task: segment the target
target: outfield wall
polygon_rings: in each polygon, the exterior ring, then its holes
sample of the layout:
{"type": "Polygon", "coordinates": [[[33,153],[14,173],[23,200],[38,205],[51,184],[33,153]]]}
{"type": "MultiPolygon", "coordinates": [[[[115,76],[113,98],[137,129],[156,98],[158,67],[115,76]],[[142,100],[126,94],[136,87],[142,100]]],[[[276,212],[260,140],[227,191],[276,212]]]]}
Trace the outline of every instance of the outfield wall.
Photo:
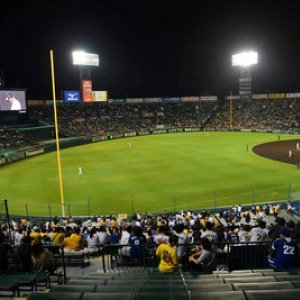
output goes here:
{"type": "MultiPolygon", "coordinates": [[[[121,133],[110,133],[105,135],[99,136],[68,138],[60,139],[60,147],[61,149],[93,143],[98,142],[121,138],[158,134],[176,133],[185,132],[200,131],[202,128],[156,128],[158,129],[143,130],[121,133]]],[[[0,165],[3,165],[18,161],[34,156],[54,151],[57,149],[55,140],[51,140],[42,144],[31,146],[13,151],[7,152],[0,157],[0,165]]]]}
{"type": "MultiPolygon", "coordinates": [[[[61,149],[93,143],[98,142],[121,138],[149,135],[158,134],[178,133],[185,132],[194,132],[206,130],[200,127],[188,127],[186,128],[156,128],[152,129],[135,131],[120,133],[108,133],[105,135],[82,137],[70,138],[66,138],[60,139],[60,147],[61,149]]],[[[0,157],[0,166],[38,155],[54,151],[57,149],[55,140],[50,140],[52,141],[44,142],[38,145],[31,146],[13,151],[7,152],[0,157]]],[[[218,128],[210,131],[232,131],[269,133],[286,134],[299,134],[296,132],[291,133],[289,132],[284,132],[268,130],[242,129],[235,128],[231,129],[225,128],[218,128]]]]}

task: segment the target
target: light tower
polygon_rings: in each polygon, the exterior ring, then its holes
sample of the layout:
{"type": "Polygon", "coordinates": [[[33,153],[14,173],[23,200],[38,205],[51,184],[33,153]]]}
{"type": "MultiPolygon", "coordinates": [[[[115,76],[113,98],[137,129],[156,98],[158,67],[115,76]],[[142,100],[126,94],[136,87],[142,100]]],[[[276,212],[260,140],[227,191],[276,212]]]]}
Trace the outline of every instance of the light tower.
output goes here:
{"type": "Polygon", "coordinates": [[[89,102],[93,101],[92,96],[92,87],[91,72],[90,67],[93,66],[99,66],[99,56],[96,54],[90,54],[83,51],[75,51],[72,53],[73,59],[73,64],[75,65],[79,65],[80,75],[80,79],[81,93],[83,101],[84,102],[89,102]]]}
{"type": "Polygon", "coordinates": [[[250,65],[257,64],[257,52],[251,51],[249,52],[245,52],[233,55],[232,56],[232,66],[240,66],[241,70],[241,74],[239,80],[239,94],[241,98],[241,99],[250,100],[250,99],[252,92],[252,81],[250,69],[250,65]]]}

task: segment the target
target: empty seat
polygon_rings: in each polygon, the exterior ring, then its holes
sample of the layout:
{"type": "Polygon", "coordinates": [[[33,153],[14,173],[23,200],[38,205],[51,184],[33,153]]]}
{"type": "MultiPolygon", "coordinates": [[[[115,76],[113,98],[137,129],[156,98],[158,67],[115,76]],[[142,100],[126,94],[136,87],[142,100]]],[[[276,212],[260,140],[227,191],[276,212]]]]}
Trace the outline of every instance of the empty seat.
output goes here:
{"type": "Polygon", "coordinates": [[[190,273],[186,274],[186,273],[183,274],[183,278],[186,280],[195,279],[193,280],[213,279],[217,278],[217,275],[215,274],[206,274],[198,273],[194,272],[196,273],[190,273]]]}
{"type": "Polygon", "coordinates": [[[144,285],[145,282],[142,280],[127,280],[118,279],[114,280],[107,280],[106,283],[107,286],[121,285],[136,286],[144,285]]]}
{"type": "Polygon", "coordinates": [[[278,282],[279,281],[300,281],[300,275],[278,275],[276,274],[275,276],[278,282]]]}
{"type": "Polygon", "coordinates": [[[110,274],[102,273],[92,272],[94,273],[90,273],[87,275],[82,275],[81,278],[90,277],[91,277],[103,280],[112,280],[116,278],[114,277],[119,277],[119,275],[117,274],[110,274]]]}
{"type": "Polygon", "coordinates": [[[205,284],[209,285],[218,283],[222,283],[224,282],[223,279],[219,278],[216,278],[212,279],[189,279],[185,280],[185,283],[188,284],[193,284],[195,285],[200,284],[204,285],[205,284]]]}
{"type": "Polygon", "coordinates": [[[191,300],[197,300],[201,299],[202,300],[222,300],[226,299],[235,300],[246,300],[246,299],[243,292],[241,291],[213,291],[209,292],[190,292],[191,300]]]}
{"type": "Polygon", "coordinates": [[[21,287],[24,287],[24,289],[31,290],[37,290],[37,288],[36,275],[30,274],[32,275],[25,273],[21,274],[17,273],[19,274],[13,274],[5,275],[14,280],[18,280],[19,282],[19,288],[21,291],[21,287]]]}
{"type": "Polygon", "coordinates": [[[150,293],[154,292],[159,293],[170,293],[175,294],[181,292],[185,292],[186,290],[184,285],[176,286],[165,286],[159,285],[161,286],[144,286],[140,287],[140,293],[150,293]]]}
{"type": "Polygon", "coordinates": [[[71,279],[66,283],[69,285],[104,285],[106,284],[106,280],[101,280],[93,279],[95,280],[81,279],[71,279]]]}
{"type": "Polygon", "coordinates": [[[95,292],[98,293],[107,293],[114,292],[118,293],[127,292],[137,292],[141,289],[140,288],[139,286],[123,285],[112,285],[108,286],[104,285],[98,285],[95,292]]]}
{"type": "MultiPolygon", "coordinates": [[[[126,300],[131,300],[135,299],[135,293],[131,292],[124,292],[120,293],[116,292],[110,292],[106,293],[84,293],[82,299],[83,300],[121,300],[119,299],[126,300]]],[[[62,300],[64,300],[63,298],[62,300]]]]}
{"type": "Polygon", "coordinates": [[[58,286],[53,286],[50,291],[51,292],[88,292],[92,293],[95,292],[97,286],[95,285],[60,285],[58,286]]]}
{"type": "Polygon", "coordinates": [[[292,281],[294,280],[291,281],[294,286],[296,289],[300,289],[300,281],[292,281]]]}
{"type": "Polygon", "coordinates": [[[260,273],[253,273],[249,272],[239,273],[236,272],[232,273],[221,273],[217,274],[218,278],[231,277],[237,277],[235,278],[244,277],[257,277],[264,276],[260,273]]]}
{"type": "Polygon", "coordinates": [[[281,272],[275,271],[277,272],[273,271],[268,271],[270,270],[262,272],[262,274],[266,276],[271,275],[297,275],[297,272],[295,271],[279,271],[281,272]]]}
{"type": "Polygon", "coordinates": [[[244,292],[248,300],[270,300],[268,299],[277,300],[287,299],[290,300],[298,300],[299,298],[299,290],[293,289],[286,289],[282,290],[266,290],[246,291],[244,292]]]}
{"type": "Polygon", "coordinates": [[[238,290],[272,290],[279,289],[277,290],[284,289],[293,289],[294,287],[292,283],[288,281],[284,282],[266,282],[258,283],[260,282],[250,283],[232,283],[233,289],[237,291],[238,290]]]}
{"type": "Polygon", "coordinates": [[[233,289],[231,284],[229,283],[220,283],[205,285],[207,284],[191,284],[187,283],[187,290],[191,291],[192,292],[199,292],[218,291],[232,291],[233,289]]]}
{"type": "Polygon", "coordinates": [[[64,293],[58,292],[49,293],[41,292],[31,292],[27,298],[27,300],[70,300],[81,300],[82,298],[83,293],[77,292],[62,292],[64,293]]]}
{"type": "Polygon", "coordinates": [[[277,281],[274,276],[262,276],[256,277],[242,276],[240,277],[225,277],[223,278],[224,282],[234,283],[234,282],[238,283],[238,282],[242,283],[253,282],[275,282],[277,281]]]}
{"type": "Polygon", "coordinates": [[[153,300],[157,299],[158,300],[162,299],[181,300],[187,300],[189,299],[188,294],[187,292],[180,292],[180,293],[172,291],[167,292],[157,291],[159,292],[154,291],[152,292],[145,292],[137,293],[135,297],[135,300],[153,300]]]}
{"type": "Polygon", "coordinates": [[[3,275],[5,276],[1,276],[0,285],[0,291],[7,292],[11,292],[13,296],[16,296],[17,291],[19,296],[19,283],[18,279],[8,278],[10,277],[3,275]]]}

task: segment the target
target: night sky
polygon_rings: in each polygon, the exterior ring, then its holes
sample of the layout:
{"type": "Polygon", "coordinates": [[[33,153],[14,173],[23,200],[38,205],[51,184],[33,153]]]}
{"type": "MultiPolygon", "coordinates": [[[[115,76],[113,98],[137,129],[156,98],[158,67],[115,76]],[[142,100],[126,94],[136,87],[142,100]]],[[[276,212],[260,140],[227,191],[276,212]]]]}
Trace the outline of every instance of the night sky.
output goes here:
{"type": "Polygon", "coordinates": [[[231,67],[231,55],[246,50],[254,50],[258,52],[258,64],[251,68],[254,93],[277,92],[300,92],[300,16],[299,1],[242,0],[238,1],[192,0],[173,1],[165,0],[111,0],[107,1],[99,0],[72,1],[66,0],[2,0],[0,4],[0,70],[4,71],[6,88],[27,88],[27,99],[52,99],[50,60],[50,49],[54,51],[56,90],[57,98],[62,90],[79,90],[79,67],[72,65],[72,50],[83,50],[100,55],[100,66],[91,68],[93,90],[108,90],[110,98],[117,98],[215,95],[223,96],[231,91],[237,95],[240,67],[231,67]]]}

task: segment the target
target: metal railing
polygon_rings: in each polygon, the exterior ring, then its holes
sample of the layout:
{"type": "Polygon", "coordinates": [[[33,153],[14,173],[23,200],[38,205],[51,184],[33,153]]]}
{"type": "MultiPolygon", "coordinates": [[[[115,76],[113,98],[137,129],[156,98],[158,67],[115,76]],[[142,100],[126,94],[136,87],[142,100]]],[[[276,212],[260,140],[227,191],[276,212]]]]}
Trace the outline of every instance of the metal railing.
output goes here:
{"type": "MultiPolygon", "coordinates": [[[[217,243],[213,245],[217,249],[214,256],[213,270],[234,270],[267,268],[269,267],[268,260],[269,251],[272,243],[271,241],[267,241],[263,242],[245,242],[217,243]]],[[[144,245],[107,245],[102,248],[102,258],[103,270],[104,272],[115,271],[123,272],[129,270],[138,269],[136,270],[147,269],[151,270],[157,268],[159,263],[159,258],[155,256],[155,252],[157,245],[151,244],[144,245]],[[132,247],[139,250],[132,251],[136,254],[131,256],[131,251],[132,247]]],[[[183,269],[188,269],[188,256],[194,253],[199,245],[193,244],[179,246],[186,246],[186,256],[181,259],[183,269]]]]}

